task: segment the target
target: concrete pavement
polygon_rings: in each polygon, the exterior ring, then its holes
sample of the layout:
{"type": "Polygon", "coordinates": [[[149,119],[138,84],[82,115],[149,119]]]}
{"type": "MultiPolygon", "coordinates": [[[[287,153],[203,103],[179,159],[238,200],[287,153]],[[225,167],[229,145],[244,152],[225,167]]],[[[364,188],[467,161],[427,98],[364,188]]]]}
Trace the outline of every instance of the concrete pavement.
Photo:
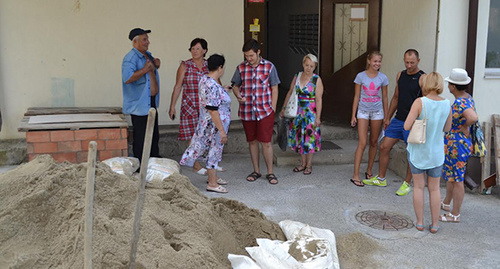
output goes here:
{"type": "MultiPolygon", "coordinates": [[[[430,223],[430,215],[427,193],[424,216],[425,232],[418,232],[415,228],[399,231],[387,231],[375,229],[360,224],[354,216],[359,212],[370,210],[380,210],[395,213],[415,220],[411,193],[403,197],[396,196],[395,192],[403,180],[390,170],[387,175],[389,185],[385,187],[355,187],[349,180],[352,174],[353,164],[320,164],[322,160],[313,160],[313,174],[308,176],[292,172],[293,166],[286,163],[273,169],[279,180],[279,184],[271,186],[263,177],[254,182],[247,182],[244,177],[252,171],[249,154],[224,154],[222,164],[228,171],[218,175],[229,182],[227,194],[221,194],[206,192],[206,176],[200,176],[187,167],[183,167],[183,172],[200,191],[209,197],[223,197],[237,200],[261,211],[270,219],[276,222],[288,219],[302,222],[313,226],[332,230],[336,234],[339,257],[342,268],[500,268],[500,196],[498,187],[493,189],[492,194],[486,196],[467,190],[462,209],[461,223],[440,223],[440,230],[435,234],[430,234],[427,227],[430,223]]],[[[0,167],[1,173],[17,166],[0,167]]],[[[261,167],[265,173],[265,164],[261,159],[261,167]]],[[[440,194],[445,195],[444,183],[440,194]]],[[[362,164],[361,169],[365,169],[366,164],[362,164]]],[[[178,155],[172,159],[180,160],[178,155]]],[[[378,169],[377,162],[374,169],[378,169]]]]}
{"type": "MultiPolygon", "coordinates": [[[[390,170],[387,175],[389,185],[385,187],[356,187],[349,180],[352,174],[353,164],[327,165],[313,165],[313,174],[308,176],[292,172],[292,165],[282,165],[273,169],[280,182],[276,185],[270,185],[263,177],[254,182],[247,182],[244,177],[252,171],[249,154],[224,154],[222,164],[228,171],[218,175],[229,182],[227,195],[205,192],[206,177],[198,175],[188,167],[183,167],[183,172],[200,191],[210,197],[223,197],[240,201],[250,207],[259,209],[270,219],[277,222],[289,219],[332,230],[337,238],[337,247],[342,268],[500,268],[500,197],[498,188],[494,188],[492,194],[487,196],[467,190],[462,209],[461,223],[440,223],[440,230],[435,234],[429,234],[430,215],[427,192],[424,217],[425,231],[421,233],[414,228],[401,231],[387,231],[374,229],[360,224],[354,216],[359,212],[369,210],[382,210],[406,216],[414,221],[415,217],[412,201],[412,193],[403,197],[396,196],[395,192],[403,180],[390,170]]],[[[444,182],[441,191],[442,197],[446,192],[444,182]]],[[[265,164],[261,159],[261,167],[265,173],[265,164]]],[[[365,169],[366,164],[362,164],[361,169],[365,169]]],[[[379,168],[376,162],[375,171],[379,168]]]]}

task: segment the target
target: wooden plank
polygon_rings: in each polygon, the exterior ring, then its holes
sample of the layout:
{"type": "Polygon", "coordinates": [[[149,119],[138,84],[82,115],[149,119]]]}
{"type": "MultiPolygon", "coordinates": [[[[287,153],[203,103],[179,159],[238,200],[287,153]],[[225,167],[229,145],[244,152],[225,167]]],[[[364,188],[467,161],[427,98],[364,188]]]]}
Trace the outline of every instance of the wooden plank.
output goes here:
{"type": "Polygon", "coordinates": [[[24,117],[19,126],[18,129],[19,132],[24,132],[38,130],[73,130],[86,129],[105,128],[128,127],[128,124],[126,120],[111,122],[86,122],[68,123],[64,123],[60,124],[56,123],[50,124],[51,123],[43,124],[28,124],[29,117],[24,117]]]}
{"type": "Polygon", "coordinates": [[[482,193],[484,188],[485,188],[485,182],[484,182],[491,174],[490,175],[491,157],[491,148],[492,130],[491,123],[487,121],[482,124],[485,142],[485,145],[487,150],[485,156],[480,158],[481,164],[481,185],[478,192],[482,193]]]}
{"type": "Polygon", "coordinates": [[[122,107],[30,107],[24,115],[25,116],[45,115],[64,114],[70,114],[91,113],[105,113],[118,114],[122,114],[122,107]]]}
{"type": "Polygon", "coordinates": [[[116,115],[108,114],[64,114],[62,115],[45,115],[33,116],[29,117],[29,124],[34,124],[57,123],[62,123],[83,122],[101,122],[120,121],[124,120],[120,116],[116,115]]]}
{"type": "Polygon", "coordinates": [[[493,116],[492,114],[493,122],[494,126],[497,127],[495,126],[500,126],[500,115],[496,114],[494,114],[493,116]]]}
{"type": "MultiPolygon", "coordinates": [[[[500,115],[496,114],[492,115],[494,127],[493,129],[494,137],[495,155],[496,175],[500,175],[500,126],[500,115]]],[[[497,185],[499,185],[498,178],[497,176],[497,185]]]]}

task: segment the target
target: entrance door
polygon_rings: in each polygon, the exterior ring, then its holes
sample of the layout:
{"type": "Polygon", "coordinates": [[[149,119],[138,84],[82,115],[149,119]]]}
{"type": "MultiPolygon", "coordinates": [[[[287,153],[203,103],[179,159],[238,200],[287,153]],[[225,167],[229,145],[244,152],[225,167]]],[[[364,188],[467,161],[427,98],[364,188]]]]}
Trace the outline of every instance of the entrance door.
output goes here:
{"type": "Polygon", "coordinates": [[[366,66],[366,56],[370,51],[379,50],[379,41],[381,0],[322,0],[321,4],[320,43],[320,73],[325,89],[323,97],[323,104],[322,119],[327,121],[344,125],[350,125],[352,106],[354,94],[354,81],[356,74],[364,70],[366,66]]]}
{"type": "MultiPolygon", "coordinates": [[[[252,38],[256,40],[260,43],[261,56],[267,59],[267,4],[268,4],[266,0],[245,0],[244,17],[244,26],[245,28],[244,33],[245,41],[252,38]]],[[[240,46],[244,45],[242,43],[240,46]]]]}

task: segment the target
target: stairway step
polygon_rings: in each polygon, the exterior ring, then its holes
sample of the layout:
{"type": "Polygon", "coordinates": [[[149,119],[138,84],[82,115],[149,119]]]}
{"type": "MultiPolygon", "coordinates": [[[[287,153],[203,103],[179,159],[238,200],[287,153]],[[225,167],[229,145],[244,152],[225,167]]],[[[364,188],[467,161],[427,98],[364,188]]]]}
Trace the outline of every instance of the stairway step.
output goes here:
{"type": "MultiPolygon", "coordinates": [[[[327,165],[338,164],[352,164],[354,161],[354,157],[357,146],[357,140],[351,139],[346,139],[342,140],[337,140],[331,141],[327,140],[324,142],[333,142],[341,148],[339,149],[325,149],[319,152],[314,153],[313,164],[316,165],[329,164],[327,165]]],[[[300,155],[289,148],[284,152],[280,149],[278,145],[273,145],[274,153],[274,163],[278,166],[295,166],[300,164],[300,155]]],[[[363,154],[362,162],[368,162],[368,149],[365,149],[364,156],[363,154]]],[[[379,160],[377,156],[375,161],[379,160]]]]}

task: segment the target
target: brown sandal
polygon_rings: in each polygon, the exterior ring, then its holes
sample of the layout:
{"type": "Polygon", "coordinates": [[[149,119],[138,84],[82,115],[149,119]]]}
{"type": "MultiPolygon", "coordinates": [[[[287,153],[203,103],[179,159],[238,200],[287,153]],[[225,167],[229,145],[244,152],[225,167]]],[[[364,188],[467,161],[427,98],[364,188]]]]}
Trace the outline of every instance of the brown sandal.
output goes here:
{"type": "Polygon", "coordinates": [[[254,171],[255,172],[253,172],[247,176],[246,180],[250,182],[254,182],[255,181],[262,176],[261,174],[254,171]]]}
{"type": "Polygon", "coordinates": [[[301,172],[305,170],[307,168],[304,166],[298,166],[300,167],[295,167],[293,170],[293,172],[301,172]]]}
{"type": "Polygon", "coordinates": [[[266,179],[270,182],[268,183],[275,185],[273,184],[278,184],[278,180],[276,176],[272,173],[271,174],[267,174],[266,177],[266,179]]]}
{"type": "Polygon", "coordinates": [[[308,167],[307,166],[304,170],[303,174],[306,175],[310,175],[312,172],[312,166],[308,167]]]}

